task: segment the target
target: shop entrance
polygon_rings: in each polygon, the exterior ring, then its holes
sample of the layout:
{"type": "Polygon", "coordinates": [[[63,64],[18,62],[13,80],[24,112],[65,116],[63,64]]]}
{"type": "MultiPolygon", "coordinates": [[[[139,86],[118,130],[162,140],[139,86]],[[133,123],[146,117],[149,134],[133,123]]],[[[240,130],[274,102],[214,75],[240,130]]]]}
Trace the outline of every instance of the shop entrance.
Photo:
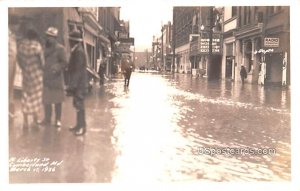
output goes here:
{"type": "Polygon", "coordinates": [[[226,56],[226,65],[225,78],[228,79],[232,79],[232,64],[233,66],[232,62],[233,62],[232,56],[226,56]]]}
{"type": "Polygon", "coordinates": [[[212,65],[210,67],[210,74],[207,75],[211,76],[209,78],[213,80],[220,79],[221,77],[221,71],[222,61],[222,57],[219,55],[215,55],[211,57],[211,63],[208,64],[212,65]]]}
{"type": "Polygon", "coordinates": [[[283,53],[272,53],[270,54],[266,54],[265,58],[266,64],[266,84],[279,85],[281,85],[282,79],[282,69],[283,57],[283,53]]]}

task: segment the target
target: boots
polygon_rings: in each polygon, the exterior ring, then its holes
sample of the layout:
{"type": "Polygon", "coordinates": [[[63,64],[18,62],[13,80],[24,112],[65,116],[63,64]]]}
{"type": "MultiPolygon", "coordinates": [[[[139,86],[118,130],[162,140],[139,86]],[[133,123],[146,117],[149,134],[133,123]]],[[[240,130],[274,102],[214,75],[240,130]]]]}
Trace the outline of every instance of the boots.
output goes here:
{"type": "Polygon", "coordinates": [[[75,127],[69,129],[69,130],[74,132],[74,135],[79,136],[84,135],[86,133],[86,129],[85,114],[85,110],[83,109],[77,111],[77,122],[75,127]]]}

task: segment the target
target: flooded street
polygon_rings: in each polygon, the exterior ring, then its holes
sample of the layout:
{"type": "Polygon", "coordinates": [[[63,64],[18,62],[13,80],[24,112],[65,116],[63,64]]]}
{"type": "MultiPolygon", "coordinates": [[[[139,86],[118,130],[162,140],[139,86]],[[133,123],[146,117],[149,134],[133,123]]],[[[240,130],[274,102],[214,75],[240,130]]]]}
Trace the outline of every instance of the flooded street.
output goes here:
{"type": "Polygon", "coordinates": [[[24,182],[79,183],[124,182],[128,183],[141,182],[149,183],[162,182],[233,181],[291,181],[290,100],[290,91],[275,87],[263,87],[255,85],[234,83],[227,81],[216,81],[208,82],[202,78],[194,78],[189,75],[179,74],[162,75],[157,73],[133,72],[129,88],[124,88],[124,83],[121,77],[112,80],[99,89],[98,83],[86,100],[87,134],[82,137],[76,137],[67,129],[75,124],[75,111],[72,105],[72,100],[68,97],[63,106],[62,129],[58,130],[54,127],[41,127],[37,129],[22,130],[22,116],[20,108],[20,99],[16,99],[17,115],[14,122],[10,127],[9,143],[10,149],[10,183],[24,182]],[[23,170],[16,171],[13,167],[14,161],[23,158],[31,159],[35,158],[61,162],[52,172],[41,168],[39,172],[31,170],[27,171],[23,170]]]}

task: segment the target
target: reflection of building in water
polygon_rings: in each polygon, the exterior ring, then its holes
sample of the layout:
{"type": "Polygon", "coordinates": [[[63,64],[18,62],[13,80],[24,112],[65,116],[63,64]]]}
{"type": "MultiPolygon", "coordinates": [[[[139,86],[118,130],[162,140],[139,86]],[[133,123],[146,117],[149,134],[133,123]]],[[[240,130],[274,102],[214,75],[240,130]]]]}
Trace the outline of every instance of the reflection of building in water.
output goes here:
{"type": "Polygon", "coordinates": [[[286,91],[282,91],[281,94],[281,107],[284,108],[286,107],[287,103],[287,95],[286,91]]]}
{"type": "Polygon", "coordinates": [[[260,87],[258,93],[259,91],[259,100],[261,104],[264,104],[265,102],[265,96],[264,87],[260,87]]]}

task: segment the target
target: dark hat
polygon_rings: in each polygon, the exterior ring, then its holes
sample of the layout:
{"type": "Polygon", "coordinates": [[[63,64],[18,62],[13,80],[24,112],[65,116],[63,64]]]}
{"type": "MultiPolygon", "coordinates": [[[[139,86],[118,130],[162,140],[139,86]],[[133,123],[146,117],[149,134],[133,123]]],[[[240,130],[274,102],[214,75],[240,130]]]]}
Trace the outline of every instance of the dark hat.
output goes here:
{"type": "Polygon", "coordinates": [[[75,29],[76,30],[71,31],[69,34],[69,40],[71,40],[81,42],[83,41],[82,36],[80,31],[75,29]]]}

